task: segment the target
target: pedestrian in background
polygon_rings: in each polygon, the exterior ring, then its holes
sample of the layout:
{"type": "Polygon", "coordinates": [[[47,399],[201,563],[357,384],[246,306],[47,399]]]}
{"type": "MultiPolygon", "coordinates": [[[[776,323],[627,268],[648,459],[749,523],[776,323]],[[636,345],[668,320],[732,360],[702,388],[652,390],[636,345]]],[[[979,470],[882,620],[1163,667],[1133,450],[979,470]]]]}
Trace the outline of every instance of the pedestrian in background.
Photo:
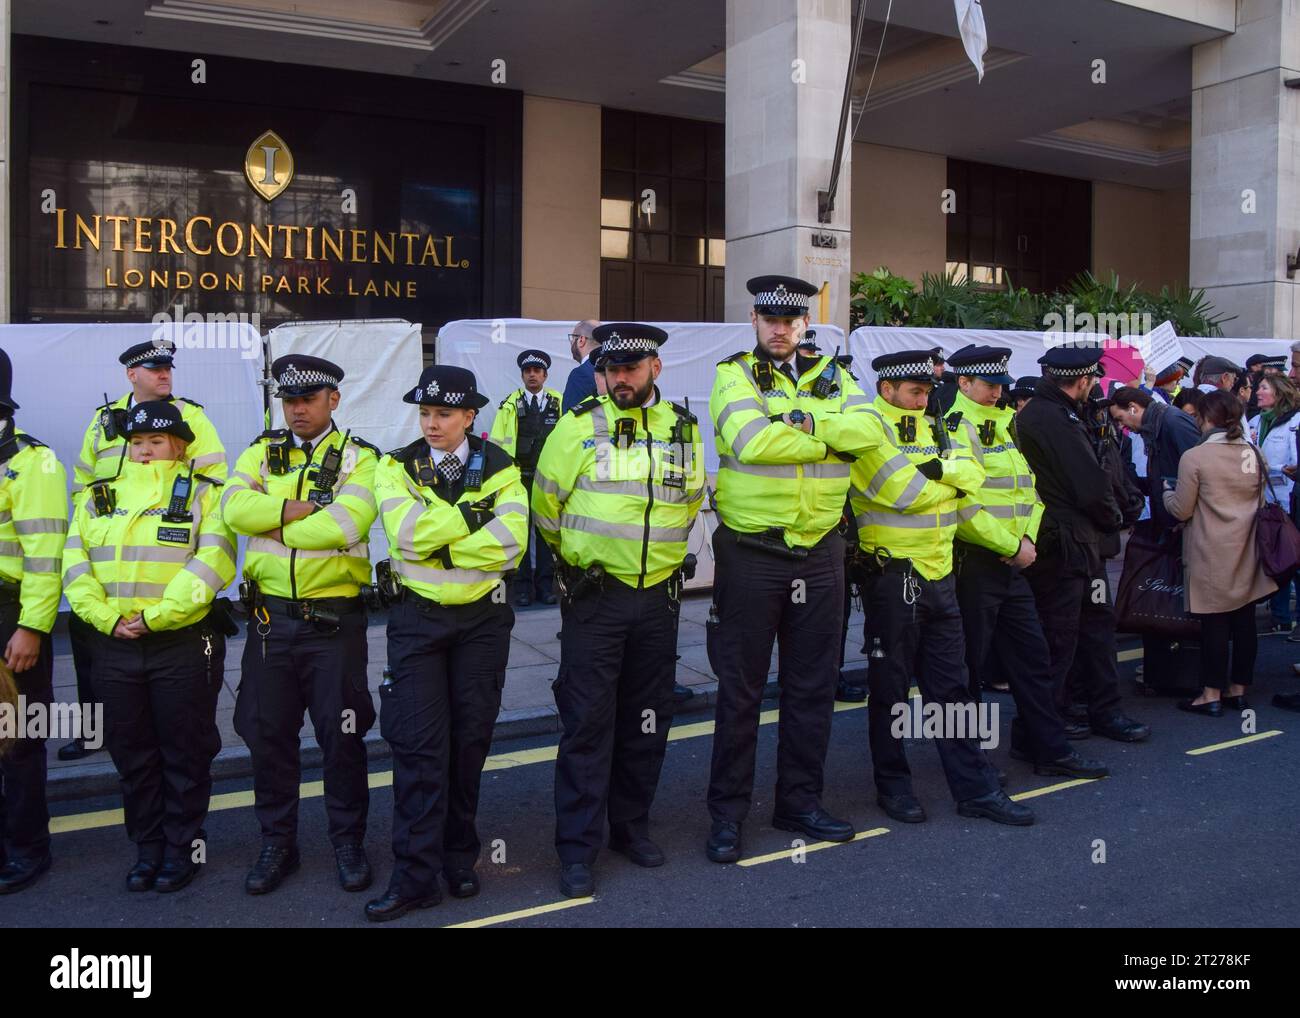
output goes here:
{"type": "Polygon", "coordinates": [[[1276,591],[1276,584],[1262,572],[1255,545],[1256,514],[1264,484],[1261,456],[1247,441],[1240,427],[1241,403],[1232,393],[1220,391],[1208,394],[1201,403],[1202,441],[1181,458],[1176,487],[1165,482],[1163,505],[1174,518],[1188,521],[1184,538],[1186,609],[1201,618],[1201,695],[1179,703],[1180,710],[1221,717],[1224,702],[1234,709],[1246,708],[1245,689],[1251,683],[1257,648],[1253,614],[1255,601],[1276,591]]]}
{"type": "MultiPolygon", "coordinates": [[[[1261,377],[1256,395],[1259,411],[1249,422],[1249,438],[1259,449],[1266,463],[1269,483],[1265,486],[1265,497],[1290,513],[1297,462],[1297,430],[1300,426],[1300,391],[1291,380],[1281,375],[1275,374],[1261,377]]],[[[1295,620],[1291,605],[1292,580],[1279,590],[1270,601],[1272,620],[1271,631],[1291,633],[1295,620]]]]}

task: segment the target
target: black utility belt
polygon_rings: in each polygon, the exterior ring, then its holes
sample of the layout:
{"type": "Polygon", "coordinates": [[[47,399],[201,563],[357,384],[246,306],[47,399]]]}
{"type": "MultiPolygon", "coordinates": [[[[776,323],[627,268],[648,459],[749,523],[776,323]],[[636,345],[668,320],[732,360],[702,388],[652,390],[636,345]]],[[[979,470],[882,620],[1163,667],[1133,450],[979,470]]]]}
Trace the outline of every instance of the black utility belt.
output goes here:
{"type": "MultiPolygon", "coordinates": [[[[437,610],[446,611],[466,610],[476,608],[487,602],[491,602],[496,588],[490,591],[473,601],[456,604],[444,604],[426,596],[409,587],[403,586],[394,600],[399,601],[407,601],[414,607],[424,613],[432,613],[437,610]]],[[[505,601],[499,601],[503,608],[507,607],[505,601]]]]}
{"type": "Polygon", "coordinates": [[[895,573],[903,575],[911,574],[915,572],[914,566],[911,559],[890,557],[878,558],[871,552],[863,550],[856,560],[856,566],[868,575],[878,575],[886,573],[895,573]]]}
{"type": "Polygon", "coordinates": [[[293,600],[262,594],[258,594],[259,605],[264,606],[270,613],[300,620],[310,620],[322,612],[333,615],[347,614],[362,611],[364,607],[361,597],[340,597],[293,600]]]}

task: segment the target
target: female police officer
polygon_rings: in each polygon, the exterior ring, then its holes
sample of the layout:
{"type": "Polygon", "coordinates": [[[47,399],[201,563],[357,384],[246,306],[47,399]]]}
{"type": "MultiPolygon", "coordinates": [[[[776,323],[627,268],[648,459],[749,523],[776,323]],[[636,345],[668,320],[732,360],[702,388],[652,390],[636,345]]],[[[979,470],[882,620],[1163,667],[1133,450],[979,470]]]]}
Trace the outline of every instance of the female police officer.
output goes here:
{"type": "Polygon", "coordinates": [[[127,835],[138,847],[138,860],[127,876],[127,890],[171,892],[186,886],[197,874],[204,854],[199,838],[211,791],[210,765],[221,745],[214,718],[224,665],[224,633],[209,616],[215,596],[235,577],[235,539],[220,516],[218,481],[195,471],[185,452],[195,435],[173,403],[151,400],[133,407],[128,420],[126,448],[116,476],[92,483],[73,517],[63,561],[65,591],[73,611],[93,628],[92,669],[94,692],[104,705],[106,742],[121,779],[127,835]]]}
{"type": "Polygon", "coordinates": [[[426,369],[403,401],[419,405],[421,438],[383,457],[376,471],[376,492],[395,576],[387,592],[394,597],[387,628],[390,679],[380,686],[382,734],[392,747],[394,760],[393,871],[386,894],[365,906],[368,920],[387,921],[440,902],[438,874],[441,868],[454,897],[470,897],[480,890],[474,867],[480,847],[475,824],[481,773],[499,708],[514,616],[505,594],[505,575],[516,567],[527,543],[528,503],[518,468],[503,449],[468,432],[487,398],[477,391],[474,375],[464,368],[437,364],[426,369]]]}

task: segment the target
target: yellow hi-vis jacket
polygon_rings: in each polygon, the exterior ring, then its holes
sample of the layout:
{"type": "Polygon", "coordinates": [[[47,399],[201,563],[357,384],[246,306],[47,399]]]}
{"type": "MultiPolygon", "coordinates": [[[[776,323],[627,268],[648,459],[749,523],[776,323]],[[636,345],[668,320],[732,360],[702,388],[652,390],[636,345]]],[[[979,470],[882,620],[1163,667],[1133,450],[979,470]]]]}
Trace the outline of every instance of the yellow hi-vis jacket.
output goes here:
{"type": "Polygon", "coordinates": [[[431,448],[423,437],[403,448],[384,455],[377,469],[376,491],[390,551],[390,561],[403,586],[443,606],[473,603],[492,593],[522,558],[529,538],[527,496],[517,467],[503,449],[477,436],[467,435],[471,463],[479,450],[483,455],[483,478],[478,490],[463,490],[453,503],[437,493],[437,485],[446,483],[435,473],[429,486],[420,481],[419,463],[432,464],[431,448]],[[463,506],[490,501],[492,518],[472,532],[463,506]]]}
{"type": "Polygon", "coordinates": [[[544,446],[533,484],[532,503],[535,526],[566,564],[584,569],[596,564],[628,587],[649,587],[668,579],[685,558],[689,533],[703,500],[705,474],[702,442],[696,419],[683,408],[662,399],[656,387],[653,405],[621,411],[608,395],[586,399],[563,416],[544,446]]]}
{"type": "Polygon", "coordinates": [[[853,464],[850,500],[857,524],[860,547],[868,554],[880,558],[909,559],[924,579],[940,580],[952,571],[952,538],[962,515],[973,515],[974,510],[961,510],[962,492],[979,489],[985,474],[967,449],[941,450],[933,430],[933,420],[921,411],[900,410],[877,396],[868,412],[878,426],[882,442],[853,464]],[[929,480],[916,466],[936,458],[942,461],[942,481],[929,480]]]}
{"type": "Polygon", "coordinates": [[[851,471],[848,459],[865,454],[878,443],[878,431],[863,412],[871,403],[852,376],[827,355],[801,375],[797,388],[768,358],[746,351],[720,362],[709,402],[720,463],[717,479],[716,506],[723,524],[735,531],[751,533],[783,527],[787,545],[810,547],[818,543],[841,519],[851,471]],[[783,423],[778,416],[797,409],[813,416],[812,434],[783,423]],[[822,399],[812,394],[815,383],[829,367],[834,393],[822,399]]]}
{"type": "MultiPolygon", "coordinates": [[[[125,441],[122,437],[110,442],[103,431],[105,410],[101,407],[95,414],[85,432],[78,460],[74,467],[73,494],[81,492],[91,481],[116,476],[125,441]]],[[[224,481],[228,470],[225,450],[215,428],[205,413],[202,405],[183,397],[174,397],[180,405],[182,418],[194,432],[195,438],[188,446],[187,455],[195,462],[197,470],[207,476],[224,481]]],[[[132,394],[128,393],[112,403],[110,407],[128,409],[132,404],[132,394]]]]}
{"type": "Polygon", "coordinates": [[[61,559],[68,528],[67,475],[51,449],[20,430],[16,430],[10,439],[0,444],[0,578],[21,585],[18,626],[37,632],[49,633],[56,619],[61,591],[61,559]]]}
{"type": "Polygon", "coordinates": [[[112,512],[100,515],[89,493],[76,508],[64,554],[64,587],[71,609],[83,620],[104,634],[111,634],[118,621],[142,613],[145,625],[152,631],[174,630],[203,620],[216,596],[233,580],[236,570],[235,538],[220,513],[220,482],[195,472],[186,509],[190,520],[170,521],[166,519],[176,479],[187,477],[192,467],[190,462],[161,460],[148,463],[123,462],[121,473],[109,486],[117,502],[112,512]]]}
{"type": "MultiPolygon", "coordinates": [[[[499,404],[488,438],[501,447],[514,459],[520,455],[517,443],[519,428],[519,418],[518,409],[520,401],[532,397],[524,387],[519,387],[499,404]]],[[[561,394],[552,389],[544,387],[537,395],[543,400],[543,416],[548,403],[553,407],[553,411],[557,418],[561,415],[562,399],[561,394]]]]}
{"type": "Polygon", "coordinates": [[[1010,429],[1015,416],[1013,409],[981,406],[958,392],[945,422],[953,448],[965,450],[985,471],[985,480],[977,490],[968,490],[961,504],[963,515],[956,532],[956,539],[992,550],[1003,556],[1013,556],[1018,552],[1022,536],[1035,542],[1045,507],[1036,492],[1034,476],[1026,459],[1016,446],[1010,429]]]}
{"type": "Polygon", "coordinates": [[[286,428],[262,433],[240,456],[222,495],[222,513],[233,531],[248,536],[243,575],[255,581],[263,594],[295,600],[358,596],[360,585],[370,582],[369,532],[377,514],[374,484],[379,450],[354,436],[345,444],[345,434],[331,422],[331,430],[312,442],[311,463],[286,428]],[[287,500],[308,500],[313,493],[324,505],[310,515],[282,526],[283,508],[287,500]],[[322,461],[330,449],[341,448],[340,471],[328,495],[320,486],[322,461]],[[280,473],[272,470],[274,444],[287,454],[287,469],[280,473]],[[280,540],[266,534],[280,528],[280,540]]]}

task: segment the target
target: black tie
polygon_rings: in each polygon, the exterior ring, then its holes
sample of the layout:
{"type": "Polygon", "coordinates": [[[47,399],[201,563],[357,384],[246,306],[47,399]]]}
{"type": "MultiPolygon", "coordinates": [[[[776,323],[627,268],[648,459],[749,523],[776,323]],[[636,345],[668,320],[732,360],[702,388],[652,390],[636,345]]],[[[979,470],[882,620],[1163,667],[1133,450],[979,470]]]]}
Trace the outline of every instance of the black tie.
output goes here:
{"type": "Polygon", "coordinates": [[[798,380],[794,372],[793,366],[789,363],[781,364],[780,371],[797,386],[798,380]]]}
{"type": "Polygon", "coordinates": [[[454,454],[445,454],[436,468],[448,486],[454,485],[461,476],[463,467],[458,457],[454,454]]]}
{"type": "Polygon", "coordinates": [[[303,442],[302,449],[306,457],[307,462],[310,463],[312,455],[313,447],[311,441],[303,442]]]}

